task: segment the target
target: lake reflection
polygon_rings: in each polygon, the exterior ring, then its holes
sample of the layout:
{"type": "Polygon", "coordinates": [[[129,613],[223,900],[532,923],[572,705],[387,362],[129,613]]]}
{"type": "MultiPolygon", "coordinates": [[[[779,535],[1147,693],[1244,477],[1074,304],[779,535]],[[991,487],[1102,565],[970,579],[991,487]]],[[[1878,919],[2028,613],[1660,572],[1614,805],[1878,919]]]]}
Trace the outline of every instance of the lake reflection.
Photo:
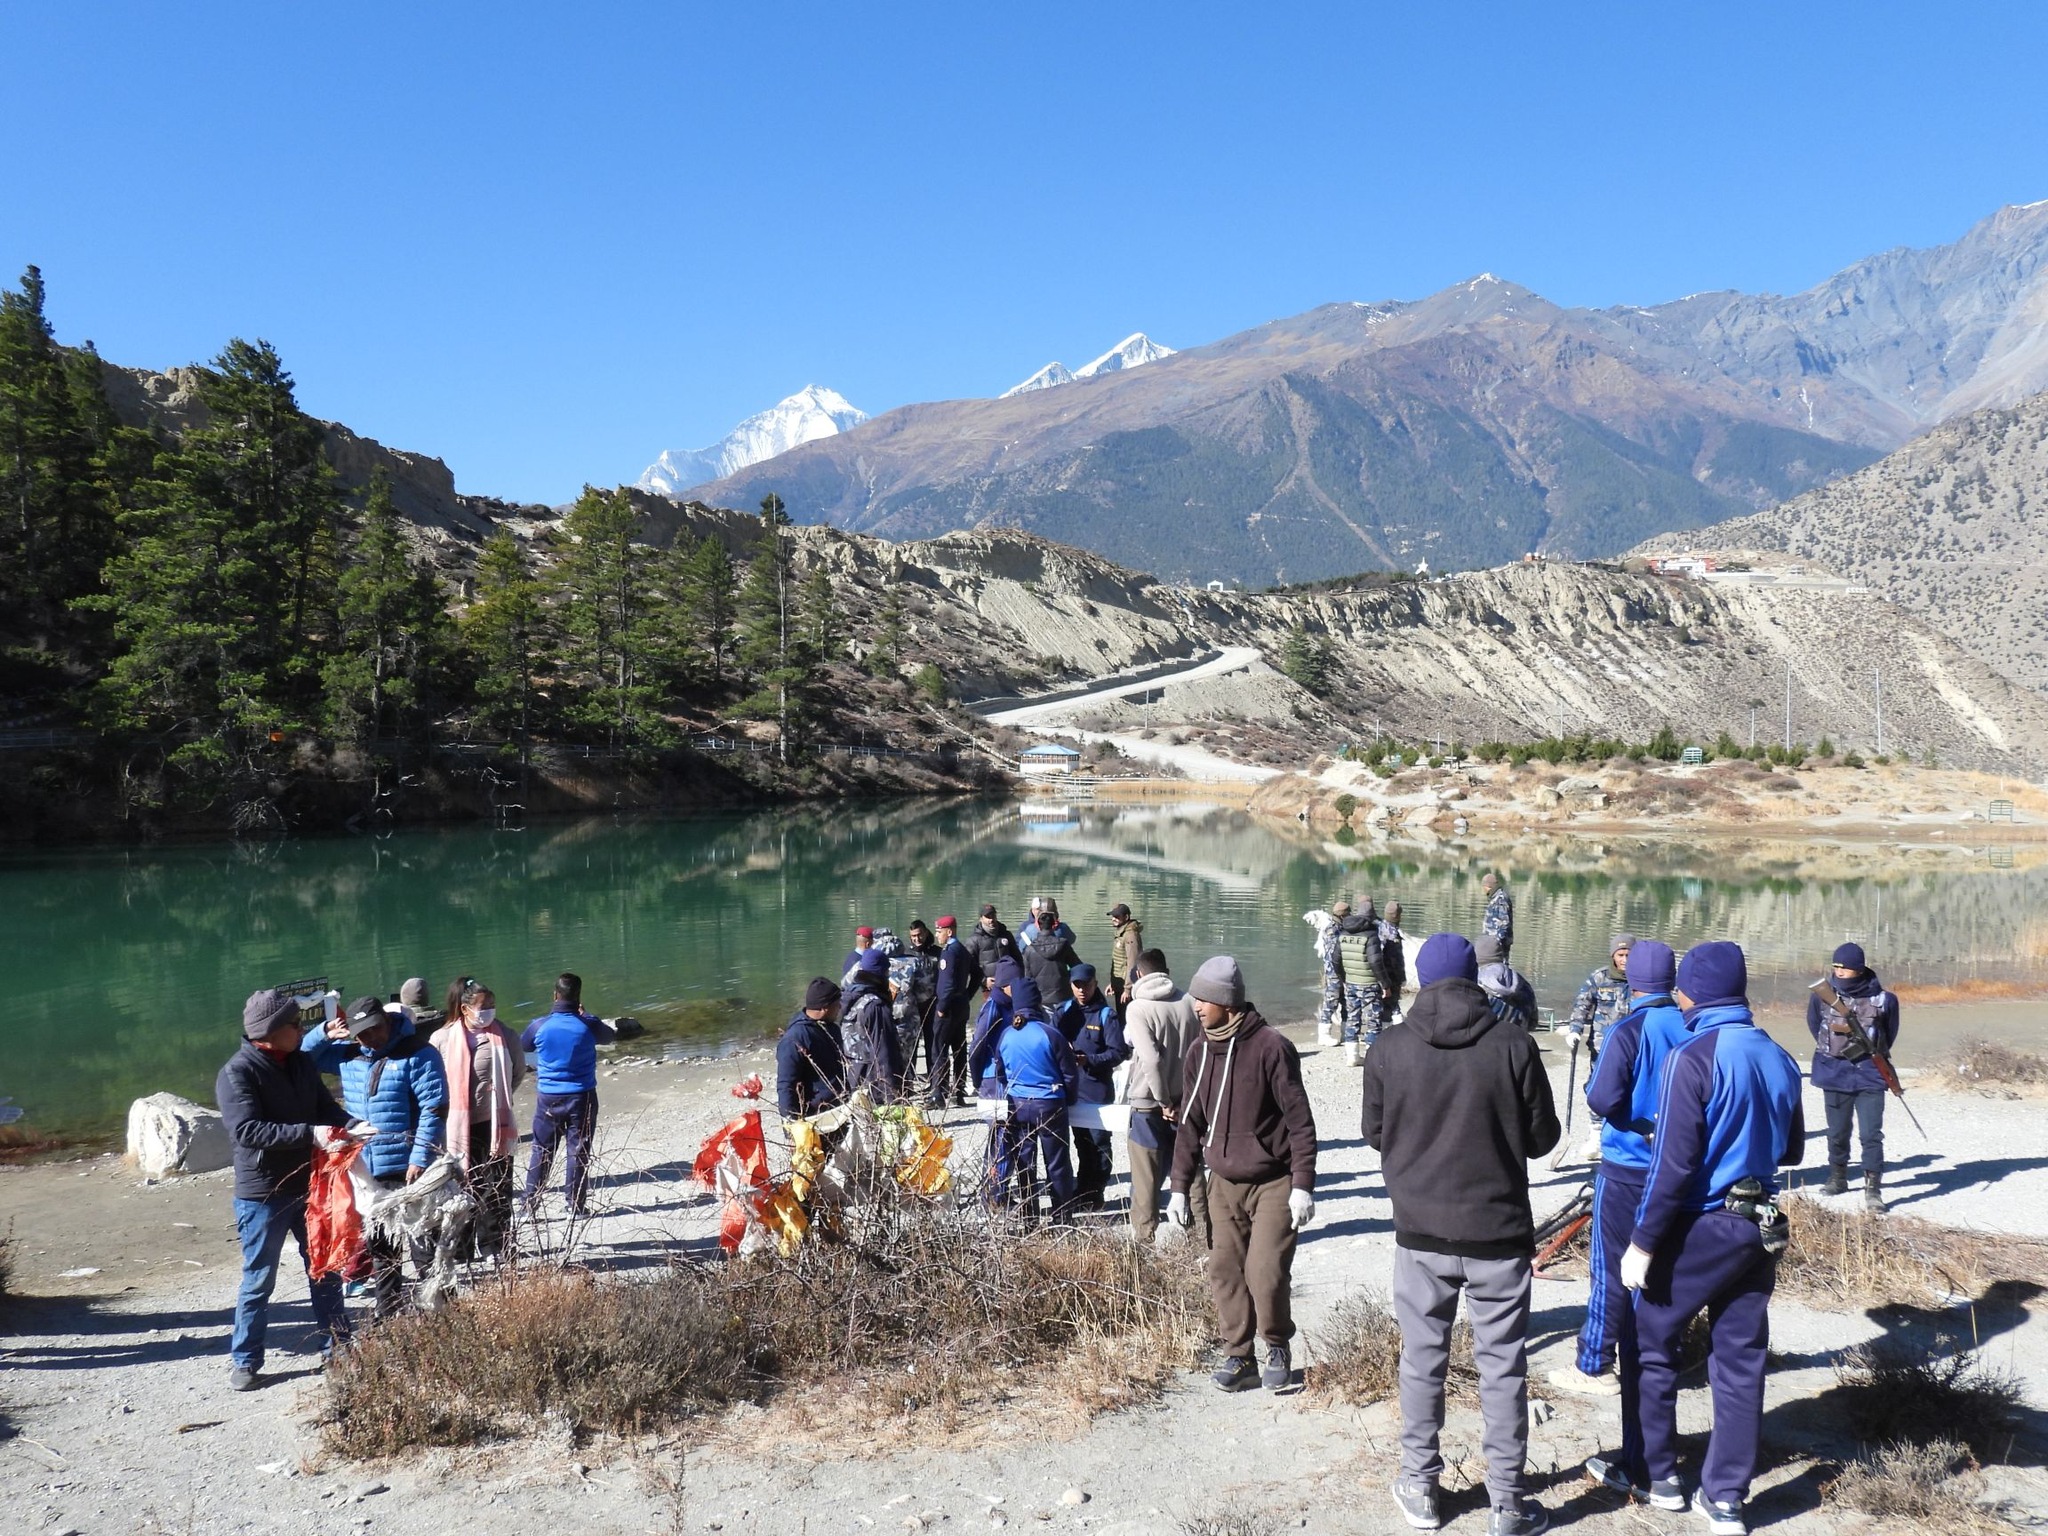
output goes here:
{"type": "Polygon", "coordinates": [[[402,832],[380,839],[37,854],[0,861],[10,996],[0,1091],[29,1109],[21,1129],[71,1137],[117,1132],[135,1095],[167,1088],[210,1103],[213,1073],[236,1043],[241,1002],[254,987],[324,973],[346,998],[424,974],[434,995],[463,971],[492,983],[508,1021],[538,1012],[556,970],[579,970],[594,1009],[640,1016],[658,1048],[712,1049],[765,1036],[787,1018],[810,975],[836,972],[859,922],[897,927],[955,912],[966,925],[986,899],[1016,928],[1032,893],[1056,897],[1088,959],[1107,959],[1109,905],[1127,900],[1183,978],[1209,953],[1237,954],[1259,1005],[1284,1022],[1313,1011],[1319,978],[1302,912],[1342,894],[1402,899],[1409,933],[1477,927],[1479,873],[1490,862],[1507,873],[1518,902],[1516,958],[1548,1007],[1563,1009],[1617,927],[1683,945],[1707,937],[1735,938],[1749,950],[1758,1001],[1792,1000],[1842,938],[1858,939],[1891,984],[2044,979],[2048,869],[2001,867],[1962,848],[1904,863],[1879,848],[1543,839],[1489,846],[1363,841],[1347,849],[1235,811],[1188,804],[1144,808],[948,800],[640,821],[589,820],[504,834],[472,829],[402,832]]]}

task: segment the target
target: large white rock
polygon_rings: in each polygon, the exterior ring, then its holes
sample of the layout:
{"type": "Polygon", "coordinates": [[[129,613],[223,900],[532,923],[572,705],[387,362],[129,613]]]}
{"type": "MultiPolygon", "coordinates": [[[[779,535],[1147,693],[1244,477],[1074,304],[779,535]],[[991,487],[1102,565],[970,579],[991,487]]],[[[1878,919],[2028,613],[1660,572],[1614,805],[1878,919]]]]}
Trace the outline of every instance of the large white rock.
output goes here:
{"type": "Polygon", "coordinates": [[[196,1174],[227,1168],[232,1162],[232,1146],[220,1114],[169,1092],[162,1092],[135,1101],[130,1108],[127,1131],[127,1152],[147,1178],[160,1179],[173,1174],[196,1174]]]}

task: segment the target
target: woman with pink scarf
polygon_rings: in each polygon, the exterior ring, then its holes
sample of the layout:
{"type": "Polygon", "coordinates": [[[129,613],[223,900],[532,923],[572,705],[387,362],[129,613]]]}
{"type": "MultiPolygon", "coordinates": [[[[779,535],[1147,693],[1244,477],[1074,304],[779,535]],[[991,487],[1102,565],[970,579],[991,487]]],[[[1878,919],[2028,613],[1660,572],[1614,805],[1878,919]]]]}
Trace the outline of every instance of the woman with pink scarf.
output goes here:
{"type": "Polygon", "coordinates": [[[478,1212],[475,1229],[475,1252],[501,1258],[509,1244],[514,1165],[518,1129],[513,1110],[513,1095],[525,1072],[523,1053],[515,1037],[496,1020],[494,993],[475,979],[464,980],[458,1010],[430,1039],[442,1059],[448,1086],[446,1146],[462,1162],[478,1212]]]}

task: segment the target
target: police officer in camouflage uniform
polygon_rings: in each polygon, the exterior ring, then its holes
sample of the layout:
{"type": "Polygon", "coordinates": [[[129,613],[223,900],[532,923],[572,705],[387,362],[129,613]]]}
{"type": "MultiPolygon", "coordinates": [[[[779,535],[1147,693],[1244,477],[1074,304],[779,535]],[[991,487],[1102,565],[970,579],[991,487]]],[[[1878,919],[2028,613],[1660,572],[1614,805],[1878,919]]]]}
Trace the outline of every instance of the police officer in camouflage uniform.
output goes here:
{"type": "Polygon", "coordinates": [[[1500,951],[1500,962],[1505,963],[1509,960],[1514,936],[1514,909],[1512,897],[1495,873],[1489,869],[1482,877],[1482,892],[1486,899],[1481,932],[1497,941],[1500,951]]]}
{"type": "Polygon", "coordinates": [[[1348,1064],[1358,1066],[1383,1026],[1386,976],[1378,917],[1372,898],[1367,898],[1360,911],[1339,914],[1336,930],[1338,956],[1343,976],[1345,998],[1343,1032],[1348,1064]]]}
{"type": "MultiPolygon", "coordinates": [[[[1633,935],[1624,932],[1613,935],[1610,945],[1610,965],[1595,968],[1579,989],[1563,1031],[1571,1041],[1585,1044],[1589,1055],[1588,1082],[1607,1032],[1631,1010],[1630,990],[1626,979],[1628,956],[1636,941],[1633,935]]],[[[1580,1157],[1596,1161],[1600,1155],[1601,1120],[1592,1115],[1586,1143],[1580,1150],[1580,1157]]]]}

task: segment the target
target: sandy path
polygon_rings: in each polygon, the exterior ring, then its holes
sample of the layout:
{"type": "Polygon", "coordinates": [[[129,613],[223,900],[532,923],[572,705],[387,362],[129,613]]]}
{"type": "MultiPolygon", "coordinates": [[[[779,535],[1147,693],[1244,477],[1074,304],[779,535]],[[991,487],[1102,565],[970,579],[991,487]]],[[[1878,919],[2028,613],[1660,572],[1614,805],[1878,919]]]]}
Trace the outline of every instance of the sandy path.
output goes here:
{"type": "MultiPolygon", "coordinates": [[[[378,1469],[322,1461],[306,1420],[316,1383],[290,1355],[273,1355],[277,1385],[242,1397],[225,1391],[225,1331],[236,1269],[222,1176],[143,1188],[111,1158],[0,1172],[0,1221],[15,1217],[27,1289],[71,1294],[22,1303],[8,1320],[0,1403],[18,1433],[0,1444],[0,1508],[17,1531],[441,1532],[482,1522],[490,1529],[787,1532],[1025,1527],[1167,1536],[1180,1518],[1234,1492],[1284,1516],[1289,1528],[1338,1533],[1401,1531],[1384,1494],[1394,1427],[1386,1410],[1328,1411],[1258,1393],[1224,1398],[1195,1377],[1154,1406],[1078,1426],[1070,1439],[977,1437],[884,1455],[832,1461],[807,1452],[693,1454],[682,1501],[661,1492],[627,1447],[544,1436],[485,1454],[436,1454],[378,1469]],[[81,1256],[99,1258],[100,1276],[57,1280],[81,1256]],[[1059,1502],[1070,1485],[1090,1494],[1080,1507],[1059,1502]]],[[[592,1225],[597,1257],[624,1264],[652,1262],[669,1241],[707,1242],[714,1213],[678,1171],[704,1136],[736,1108],[722,1087],[766,1056],[709,1066],[619,1065],[605,1083],[605,1213],[592,1225]]],[[[1896,1123],[1894,1192],[1902,1211],[1959,1225],[2048,1234],[2048,1140],[2038,1103],[1921,1091],[1913,1097],[1932,1144],[1896,1123]]],[[[1357,1071],[1305,1043],[1305,1071],[1324,1139],[1316,1223],[1304,1237],[1296,1266],[1297,1318],[1310,1335],[1332,1302],[1353,1289],[1383,1287],[1391,1265],[1390,1214],[1356,1127],[1357,1071]]],[[[1879,1320],[1777,1305],[1769,1437],[1790,1460],[1764,1476],[1755,1512],[1784,1530],[1829,1529],[1805,1455],[1821,1435],[1807,1401],[1830,1385],[1837,1352],[1883,1331],[1879,1320]]],[[[1579,1460],[1617,1438],[1609,1404],[1568,1398],[1533,1436],[1532,1458],[1545,1504],[1589,1532],[1641,1531],[1646,1523],[1576,1481],[1579,1460]]],[[[2033,1312],[1977,1310],[1987,1356],[2026,1375],[2038,1403],[2048,1396],[2048,1326],[2033,1312]]],[[[1565,1362],[1583,1301],[1583,1277],[1538,1282],[1535,1372],[1565,1362]]],[[[274,1343],[305,1341],[304,1280],[285,1283],[274,1343]]],[[[2048,1514],[2048,1491],[2038,1471],[1997,1471],[1998,1491],[2048,1514]]],[[[1581,1175],[1569,1169],[1539,1184],[1538,1212],[1561,1205],[1581,1175]]],[[[1476,1448],[1476,1420],[1453,1412],[1446,1454],[1476,1448]]],[[[1452,1529],[1483,1529],[1483,1499],[1451,1501],[1452,1529]]],[[[1689,1387],[1681,1410],[1689,1427],[1705,1424],[1705,1391],[1689,1387]]],[[[724,1432],[744,1440],[750,1417],[738,1414],[724,1432]]]]}

